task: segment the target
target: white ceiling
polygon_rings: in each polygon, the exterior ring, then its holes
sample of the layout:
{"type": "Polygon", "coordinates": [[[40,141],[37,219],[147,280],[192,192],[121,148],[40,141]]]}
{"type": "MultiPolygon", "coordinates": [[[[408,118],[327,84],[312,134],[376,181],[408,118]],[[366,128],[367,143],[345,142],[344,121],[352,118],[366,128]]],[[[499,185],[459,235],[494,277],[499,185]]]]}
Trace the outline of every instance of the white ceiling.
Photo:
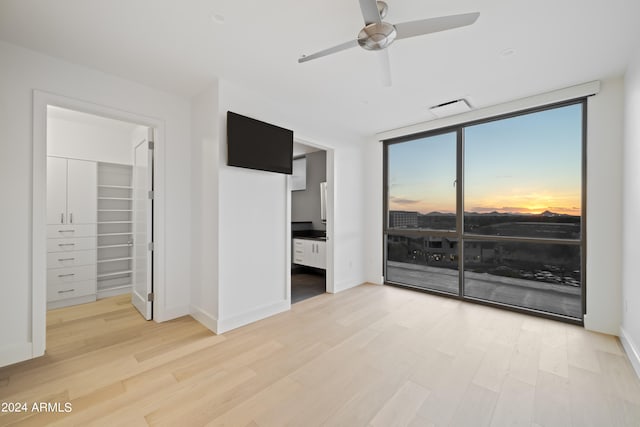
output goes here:
{"type": "Polygon", "coordinates": [[[386,20],[392,23],[476,11],[482,15],[474,25],[436,34],[398,41],[390,47],[393,87],[381,86],[376,54],[357,48],[299,65],[297,57],[355,38],[363,23],[357,0],[327,0],[311,2],[296,0],[1,0],[0,5],[0,39],[186,97],[194,96],[217,76],[260,92],[298,111],[303,109],[326,123],[367,135],[433,118],[427,107],[466,96],[474,109],[575,84],[622,74],[631,56],[640,47],[640,0],[388,0],[389,12],[386,20]],[[221,24],[212,15],[224,17],[221,24]],[[510,48],[514,54],[500,55],[510,48]]]}

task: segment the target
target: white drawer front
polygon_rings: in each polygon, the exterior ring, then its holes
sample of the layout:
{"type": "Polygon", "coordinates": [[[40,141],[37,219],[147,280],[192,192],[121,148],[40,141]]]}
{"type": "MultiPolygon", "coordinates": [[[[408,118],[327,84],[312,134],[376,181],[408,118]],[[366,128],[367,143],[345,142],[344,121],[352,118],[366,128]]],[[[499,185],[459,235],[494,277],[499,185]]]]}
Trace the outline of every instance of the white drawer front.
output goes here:
{"type": "Polygon", "coordinates": [[[96,264],[96,250],[88,250],[87,251],[57,252],[47,253],[47,268],[60,268],[96,264]]]}
{"type": "Polygon", "coordinates": [[[68,225],[47,225],[47,238],[61,238],[84,237],[89,237],[96,236],[96,224],[79,224],[77,225],[72,224],[68,225]]]}
{"type": "Polygon", "coordinates": [[[71,298],[94,294],[96,293],[96,279],[69,283],[48,284],[47,289],[47,301],[55,301],[63,299],[71,298]]]}
{"type": "Polygon", "coordinates": [[[96,249],[96,237],[82,237],[80,238],[49,239],[47,241],[47,252],[70,252],[74,251],[96,249]]]}
{"type": "Polygon", "coordinates": [[[59,284],[69,283],[88,280],[96,280],[96,265],[87,265],[89,266],[84,266],[60,268],[47,270],[47,285],[49,286],[59,284]]]}

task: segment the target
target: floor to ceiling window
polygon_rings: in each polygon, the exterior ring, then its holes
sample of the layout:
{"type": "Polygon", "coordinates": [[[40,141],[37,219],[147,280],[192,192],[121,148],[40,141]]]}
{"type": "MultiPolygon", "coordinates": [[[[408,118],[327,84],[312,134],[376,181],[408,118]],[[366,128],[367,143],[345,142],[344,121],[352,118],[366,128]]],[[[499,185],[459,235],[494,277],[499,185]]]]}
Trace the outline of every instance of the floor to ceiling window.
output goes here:
{"type": "Polygon", "coordinates": [[[581,322],[584,312],[584,192],[585,100],[580,100],[385,142],[385,278],[387,282],[564,318],[581,322]]]}

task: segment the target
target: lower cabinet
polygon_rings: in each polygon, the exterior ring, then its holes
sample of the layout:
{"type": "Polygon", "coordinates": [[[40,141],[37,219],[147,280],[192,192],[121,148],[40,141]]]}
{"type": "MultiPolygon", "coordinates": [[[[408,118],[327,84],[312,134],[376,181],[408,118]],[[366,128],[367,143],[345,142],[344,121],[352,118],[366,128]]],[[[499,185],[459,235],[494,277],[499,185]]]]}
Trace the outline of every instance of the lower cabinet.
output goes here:
{"type": "Polygon", "coordinates": [[[293,241],[293,247],[292,262],[295,264],[307,266],[322,269],[326,269],[326,242],[321,240],[295,238],[293,241]]]}
{"type": "Polygon", "coordinates": [[[97,285],[96,274],[96,224],[76,226],[62,225],[58,226],[48,225],[47,258],[47,307],[51,309],[88,302],[96,300],[97,285]]]}

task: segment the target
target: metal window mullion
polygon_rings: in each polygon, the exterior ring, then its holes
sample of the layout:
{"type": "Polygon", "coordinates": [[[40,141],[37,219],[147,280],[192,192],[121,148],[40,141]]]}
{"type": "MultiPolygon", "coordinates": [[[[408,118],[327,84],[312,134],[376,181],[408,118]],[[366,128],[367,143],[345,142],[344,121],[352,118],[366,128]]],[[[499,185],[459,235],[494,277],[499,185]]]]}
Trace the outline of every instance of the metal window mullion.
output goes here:
{"type": "Polygon", "coordinates": [[[458,268],[459,272],[458,276],[459,282],[458,296],[464,298],[464,284],[465,280],[464,275],[464,183],[464,131],[462,126],[457,129],[457,147],[456,151],[457,155],[456,164],[456,196],[457,200],[456,207],[456,217],[458,244],[458,268]]]}

